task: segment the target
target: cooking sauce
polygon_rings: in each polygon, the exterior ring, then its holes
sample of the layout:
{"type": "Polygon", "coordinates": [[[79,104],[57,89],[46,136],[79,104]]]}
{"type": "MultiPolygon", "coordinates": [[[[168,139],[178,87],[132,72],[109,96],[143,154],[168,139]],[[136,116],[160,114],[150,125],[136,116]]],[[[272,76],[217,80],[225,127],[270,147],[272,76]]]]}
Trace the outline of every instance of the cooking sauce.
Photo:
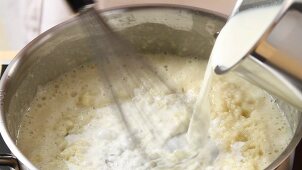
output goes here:
{"type": "MultiPolygon", "coordinates": [[[[156,54],[158,55],[144,55],[145,59],[163,80],[173,91],[158,89],[159,85],[154,81],[144,77],[135,76],[137,70],[127,70],[135,75],[119,79],[121,73],[116,70],[110,70],[112,80],[116,83],[117,96],[120,100],[120,107],[124,112],[130,130],[125,127],[120,115],[117,105],[110,97],[110,90],[104,81],[103,77],[99,76],[95,65],[91,64],[84,65],[63,75],[39,89],[32,104],[23,119],[19,132],[17,144],[25,155],[40,169],[113,169],[117,170],[134,169],[180,169],[263,169],[278,156],[288,144],[292,136],[290,128],[284,115],[265,92],[232,74],[218,77],[213,76],[213,81],[209,93],[210,98],[209,102],[210,110],[208,127],[201,130],[208,134],[206,142],[197,147],[193,146],[185,140],[190,120],[200,89],[200,82],[202,81],[207,61],[200,58],[156,54]],[[145,82],[143,86],[130,82],[138,81],[145,82]],[[126,93],[130,86],[134,90],[130,93],[126,93]]],[[[193,139],[187,141],[199,141],[193,139]]]]}

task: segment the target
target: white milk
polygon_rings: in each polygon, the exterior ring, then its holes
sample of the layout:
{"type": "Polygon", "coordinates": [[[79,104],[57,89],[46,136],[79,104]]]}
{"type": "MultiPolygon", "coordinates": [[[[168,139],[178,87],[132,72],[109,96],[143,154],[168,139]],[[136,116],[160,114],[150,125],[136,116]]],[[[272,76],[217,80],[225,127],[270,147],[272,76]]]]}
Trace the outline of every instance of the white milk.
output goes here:
{"type": "Polygon", "coordinates": [[[247,55],[249,51],[256,43],[260,39],[264,32],[268,27],[276,16],[281,6],[274,6],[272,7],[266,7],[253,9],[245,11],[236,15],[229,20],[223,28],[218,36],[211,54],[212,61],[212,67],[220,66],[225,68],[229,68],[233,66],[240,61],[243,57],[247,55]]]}
{"type": "MultiPolygon", "coordinates": [[[[194,107],[193,114],[191,118],[188,131],[186,136],[187,138],[188,143],[194,148],[200,147],[210,142],[209,137],[208,131],[210,124],[210,112],[209,93],[211,84],[213,76],[213,71],[211,65],[211,60],[209,60],[207,67],[205,71],[204,79],[203,79],[198,97],[194,107]]],[[[215,148],[214,148],[210,148],[208,149],[215,150],[215,148]]]]}

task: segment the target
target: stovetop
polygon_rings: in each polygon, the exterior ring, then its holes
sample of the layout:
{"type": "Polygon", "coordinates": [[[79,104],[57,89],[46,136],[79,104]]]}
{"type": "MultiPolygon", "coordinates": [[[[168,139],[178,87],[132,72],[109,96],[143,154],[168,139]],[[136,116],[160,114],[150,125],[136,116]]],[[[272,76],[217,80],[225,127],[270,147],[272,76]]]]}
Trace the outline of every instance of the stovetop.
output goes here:
{"type": "MultiPolygon", "coordinates": [[[[295,158],[294,163],[293,170],[302,170],[302,140],[297,147],[295,153],[295,158]]],[[[0,136],[0,153],[10,153],[10,151],[3,140],[1,134],[0,136]]],[[[1,73],[0,77],[1,77],[7,67],[7,65],[2,65],[1,69],[1,73]]],[[[0,166],[0,170],[9,170],[9,168],[4,167],[0,166]]]]}

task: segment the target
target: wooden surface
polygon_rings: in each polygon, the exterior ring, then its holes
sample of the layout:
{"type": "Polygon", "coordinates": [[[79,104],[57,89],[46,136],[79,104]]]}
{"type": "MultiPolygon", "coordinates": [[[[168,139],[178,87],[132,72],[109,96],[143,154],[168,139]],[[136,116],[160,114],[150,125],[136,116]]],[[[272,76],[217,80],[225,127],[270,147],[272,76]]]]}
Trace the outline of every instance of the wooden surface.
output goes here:
{"type": "Polygon", "coordinates": [[[9,64],[10,61],[16,56],[17,52],[13,51],[0,51],[0,64],[9,64]]]}

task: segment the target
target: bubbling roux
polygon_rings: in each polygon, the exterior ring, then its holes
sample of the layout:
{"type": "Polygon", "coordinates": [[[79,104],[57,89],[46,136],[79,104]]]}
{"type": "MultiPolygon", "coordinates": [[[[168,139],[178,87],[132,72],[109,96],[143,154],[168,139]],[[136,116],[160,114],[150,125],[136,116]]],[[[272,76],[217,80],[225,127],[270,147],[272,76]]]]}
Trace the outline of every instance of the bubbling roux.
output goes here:
{"type": "MultiPolygon", "coordinates": [[[[156,81],[142,79],[144,86],[139,86],[134,83],[130,84],[130,76],[112,83],[122,85],[116,87],[116,97],[120,99],[119,106],[111,100],[109,88],[98,74],[96,67],[92,64],[84,65],[63,75],[42,87],[40,87],[28,111],[24,117],[19,132],[17,144],[25,155],[40,169],[99,169],[132,170],[155,169],[159,170],[168,169],[178,170],[189,169],[263,169],[275,159],[289,143],[292,133],[285,117],[264,91],[231,74],[226,76],[214,77],[210,92],[210,128],[208,132],[211,141],[198,148],[193,148],[184,140],[180,140],[187,132],[191,116],[207,61],[193,57],[183,57],[168,55],[144,55],[145,59],[171,90],[169,91],[156,89],[156,81]],[[128,126],[126,127],[120,116],[120,110],[124,111],[128,126]],[[128,89],[133,89],[131,93],[126,93],[128,89]]],[[[112,80],[119,74],[112,71],[112,80]]]]}

